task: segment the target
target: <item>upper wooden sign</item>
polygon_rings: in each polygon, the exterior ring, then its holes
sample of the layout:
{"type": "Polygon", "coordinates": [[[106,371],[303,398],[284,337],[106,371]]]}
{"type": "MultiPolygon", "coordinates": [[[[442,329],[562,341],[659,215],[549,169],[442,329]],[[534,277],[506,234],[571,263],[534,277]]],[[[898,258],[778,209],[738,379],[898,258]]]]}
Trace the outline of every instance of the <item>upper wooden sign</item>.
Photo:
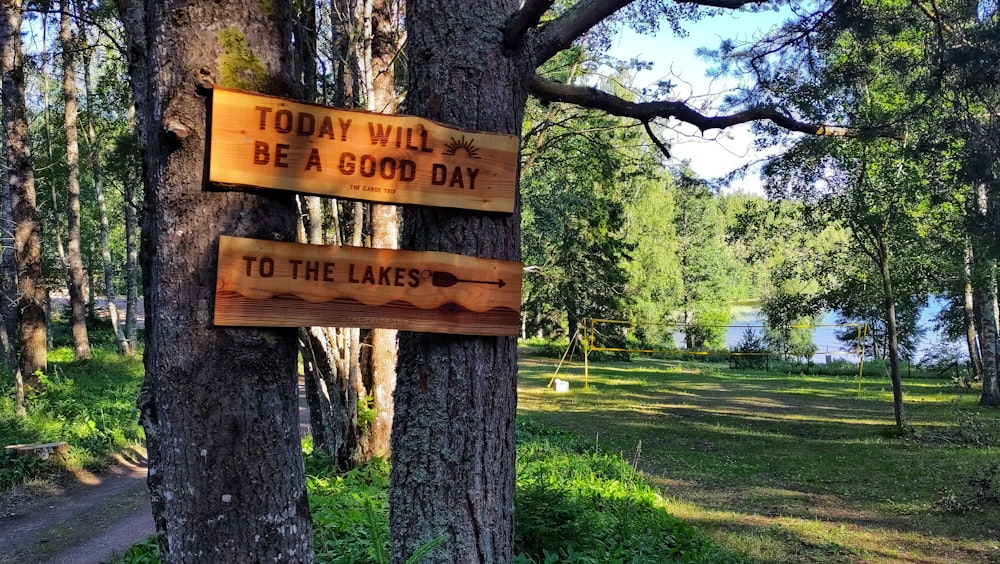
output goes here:
{"type": "Polygon", "coordinates": [[[215,310],[215,325],[285,327],[318,326],[381,328],[473,335],[516,335],[520,327],[519,311],[521,294],[522,264],[446,253],[313,245],[221,236],[220,241],[215,310]]]}
{"type": "Polygon", "coordinates": [[[396,204],[415,204],[488,211],[513,212],[517,170],[518,142],[516,136],[459,130],[420,118],[331,108],[217,87],[213,88],[209,144],[209,181],[221,186],[250,186],[396,204]]]}

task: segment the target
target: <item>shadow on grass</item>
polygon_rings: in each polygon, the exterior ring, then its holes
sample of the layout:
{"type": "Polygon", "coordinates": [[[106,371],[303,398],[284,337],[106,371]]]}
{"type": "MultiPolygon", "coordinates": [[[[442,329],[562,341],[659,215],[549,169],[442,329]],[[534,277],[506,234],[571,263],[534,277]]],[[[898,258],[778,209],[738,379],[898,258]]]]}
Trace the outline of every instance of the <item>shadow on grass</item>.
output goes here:
{"type": "MultiPolygon", "coordinates": [[[[859,398],[856,378],[739,372],[704,363],[656,363],[645,361],[591,366],[588,391],[583,390],[582,366],[564,366],[559,376],[571,382],[571,392],[556,394],[546,388],[555,364],[528,356],[522,360],[518,411],[546,424],[580,433],[606,448],[624,453],[641,448],[639,465],[664,492],[676,499],[678,516],[712,531],[724,544],[764,562],[826,561],[980,562],[1000,558],[992,512],[946,514],[931,508],[943,489],[954,485],[998,457],[993,450],[957,445],[931,445],[895,431],[888,383],[866,377],[859,398]]],[[[912,423],[919,428],[947,428],[956,424],[955,407],[970,406],[976,396],[922,379],[917,385],[904,384],[912,423]]]]}

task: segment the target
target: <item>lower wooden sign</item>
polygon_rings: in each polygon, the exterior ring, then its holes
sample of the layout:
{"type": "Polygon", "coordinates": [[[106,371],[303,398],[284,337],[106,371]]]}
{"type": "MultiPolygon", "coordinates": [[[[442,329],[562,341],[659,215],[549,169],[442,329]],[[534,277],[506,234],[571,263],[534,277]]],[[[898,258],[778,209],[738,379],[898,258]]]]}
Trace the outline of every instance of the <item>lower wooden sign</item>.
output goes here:
{"type": "Polygon", "coordinates": [[[516,335],[520,327],[520,314],[522,264],[439,252],[393,250],[343,246],[323,246],[222,236],[220,241],[214,318],[216,325],[284,327],[321,326],[380,328],[473,335],[516,335]]]}

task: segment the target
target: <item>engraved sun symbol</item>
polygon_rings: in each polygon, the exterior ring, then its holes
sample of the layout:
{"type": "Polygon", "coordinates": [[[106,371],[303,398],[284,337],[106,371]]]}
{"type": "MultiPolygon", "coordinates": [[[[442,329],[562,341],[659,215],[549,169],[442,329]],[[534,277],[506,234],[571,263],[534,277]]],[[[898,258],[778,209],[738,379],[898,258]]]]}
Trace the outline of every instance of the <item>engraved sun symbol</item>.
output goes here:
{"type": "Polygon", "coordinates": [[[469,158],[477,159],[482,158],[478,156],[479,149],[473,145],[475,139],[466,140],[464,134],[460,140],[456,140],[453,136],[451,142],[446,144],[444,154],[449,155],[456,155],[457,151],[461,149],[465,150],[469,158]]]}

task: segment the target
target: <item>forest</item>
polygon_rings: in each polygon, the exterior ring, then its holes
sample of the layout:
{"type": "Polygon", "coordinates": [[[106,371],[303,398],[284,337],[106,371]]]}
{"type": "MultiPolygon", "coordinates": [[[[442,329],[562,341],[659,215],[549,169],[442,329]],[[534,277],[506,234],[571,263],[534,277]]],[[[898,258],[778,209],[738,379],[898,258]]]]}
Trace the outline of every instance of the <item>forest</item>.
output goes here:
{"type": "Polygon", "coordinates": [[[1000,407],[997,265],[1000,229],[1000,14],[995,0],[774,0],[609,0],[497,2],[358,0],[243,2],[2,1],[3,214],[0,265],[4,407],[23,418],[50,383],[53,324],[65,323],[76,363],[92,359],[94,327],[107,320],[117,354],[142,356],[146,377],[136,400],[156,479],[149,482],[162,553],[177,562],[213,549],[237,561],[253,535],[270,538],[273,552],[254,555],[262,560],[311,550],[311,537],[297,427],[295,377],[301,359],[314,444],[340,473],[392,452],[388,502],[392,561],[404,561],[443,529],[450,531],[433,561],[511,561],[517,343],[556,343],[565,348],[590,318],[636,321],[656,328],[627,335],[637,346],[723,352],[734,304],[753,304],[768,326],[762,346],[777,355],[811,357],[811,338],[788,327],[814,324],[833,311],[838,323],[865,325],[864,351],[887,365],[895,426],[908,428],[904,364],[937,371],[962,365],[984,408],[1000,407]],[[340,108],[414,115],[468,129],[520,136],[518,200],[514,214],[481,213],[300,195],[221,190],[204,181],[207,101],[215,85],[340,108]],[[212,325],[215,254],[220,234],[315,244],[440,251],[524,263],[520,334],[515,337],[473,337],[334,326],[291,329],[225,328],[212,325]],[[669,76],[652,88],[635,82],[651,61],[612,57],[611,44],[621,31],[684,36],[689,23],[771,10],[781,23],[752,37],[705,38],[701,53],[716,77],[736,78],[740,85],[720,96],[681,98],[669,76]],[[724,177],[702,178],[663,141],[671,130],[689,124],[703,133],[751,123],[755,145],[771,155],[724,177]],[[200,457],[191,445],[202,445],[218,468],[180,496],[200,457]],[[233,531],[205,523],[215,512],[248,522],[280,514],[279,520],[233,531]],[[241,467],[240,510],[232,513],[217,500],[241,467]],[[734,192],[732,182],[759,173],[761,193],[734,192]],[[920,321],[930,303],[941,305],[930,323],[920,321]]]}

